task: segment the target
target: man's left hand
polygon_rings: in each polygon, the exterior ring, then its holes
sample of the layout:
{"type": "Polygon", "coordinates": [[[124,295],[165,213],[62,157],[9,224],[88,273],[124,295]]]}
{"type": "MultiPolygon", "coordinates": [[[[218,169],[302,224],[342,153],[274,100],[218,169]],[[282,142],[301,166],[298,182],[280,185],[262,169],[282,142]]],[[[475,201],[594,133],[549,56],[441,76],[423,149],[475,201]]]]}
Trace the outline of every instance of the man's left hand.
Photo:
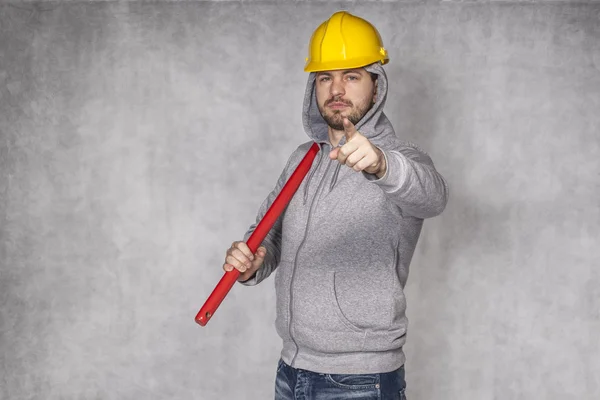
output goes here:
{"type": "Polygon", "coordinates": [[[376,175],[379,178],[385,175],[386,167],[385,158],[381,150],[372,144],[367,138],[357,131],[354,125],[346,117],[343,120],[346,142],[343,146],[334,148],[329,154],[330,159],[337,159],[340,163],[349,167],[358,172],[363,171],[367,173],[376,175]]]}

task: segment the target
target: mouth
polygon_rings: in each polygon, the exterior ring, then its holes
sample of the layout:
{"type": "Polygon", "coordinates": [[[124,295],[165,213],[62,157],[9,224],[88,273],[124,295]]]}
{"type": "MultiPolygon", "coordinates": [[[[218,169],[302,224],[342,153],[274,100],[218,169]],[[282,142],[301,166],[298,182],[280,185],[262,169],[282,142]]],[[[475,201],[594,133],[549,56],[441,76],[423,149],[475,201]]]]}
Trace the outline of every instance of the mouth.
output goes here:
{"type": "Polygon", "coordinates": [[[347,104],[339,102],[333,102],[329,104],[328,107],[334,109],[342,109],[350,106],[347,105],[347,104]]]}

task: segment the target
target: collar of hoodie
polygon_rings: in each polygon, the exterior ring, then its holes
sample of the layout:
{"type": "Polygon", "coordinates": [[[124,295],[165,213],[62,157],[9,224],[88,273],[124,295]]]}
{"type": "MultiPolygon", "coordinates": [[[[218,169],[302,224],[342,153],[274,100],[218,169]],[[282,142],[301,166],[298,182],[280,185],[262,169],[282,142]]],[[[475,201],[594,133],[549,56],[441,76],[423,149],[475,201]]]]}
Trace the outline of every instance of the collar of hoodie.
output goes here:
{"type": "MultiPolygon", "coordinates": [[[[326,144],[318,142],[320,149],[316,162],[314,162],[309,173],[304,189],[303,200],[303,204],[305,205],[307,201],[308,195],[308,188],[310,187],[310,183],[315,173],[319,168],[324,158],[328,157],[329,152],[325,153],[324,148],[326,144]]],[[[340,162],[336,162],[335,169],[330,182],[328,190],[330,192],[336,184],[339,173],[341,166],[340,162]]]]}

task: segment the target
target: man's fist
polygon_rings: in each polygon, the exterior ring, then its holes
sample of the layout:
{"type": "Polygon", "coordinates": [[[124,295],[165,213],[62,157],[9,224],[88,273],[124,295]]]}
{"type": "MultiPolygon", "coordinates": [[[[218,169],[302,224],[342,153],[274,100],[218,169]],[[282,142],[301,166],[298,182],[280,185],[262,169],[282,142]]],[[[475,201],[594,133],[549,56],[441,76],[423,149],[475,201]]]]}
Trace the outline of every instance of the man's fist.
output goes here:
{"type": "Polygon", "coordinates": [[[264,257],[266,256],[266,248],[263,246],[259,247],[255,255],[252,253],[246,243],[242,241],[237,241],[232,243],[231,247],[227,251],[224,266],[223,264],[223,269],[228,272],[233,270],[235,268],[241,273],[237,281],[244,281],[250,279],[254,274],[262,265],[264,261],[264,257]]]}
{"type": "Polygon", "coordinates": [[[375,174],[379,178],[385,175],[386,169],[385,157],[380,149],[375,146],[364,136],[357,131],[354,125],[345,117],[343,121],[346,142],[343,146],[337,147],[331,151],[329,155],[331,159],[337,159],[340,163],[349,167],[358,172],[363,171],[370,174],[375,174]]]}

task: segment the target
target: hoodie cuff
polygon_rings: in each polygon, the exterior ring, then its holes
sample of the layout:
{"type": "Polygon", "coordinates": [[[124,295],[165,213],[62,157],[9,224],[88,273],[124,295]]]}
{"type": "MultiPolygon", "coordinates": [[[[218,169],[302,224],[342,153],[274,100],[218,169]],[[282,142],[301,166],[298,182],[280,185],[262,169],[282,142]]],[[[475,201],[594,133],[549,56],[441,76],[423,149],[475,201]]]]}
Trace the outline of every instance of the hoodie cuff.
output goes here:
{"type": "Polygon", "coordinates": [[[254,286],[258,284],[257,271],[255,271],[255,273],[248,279],[244,281],[239,281],[237,282],[246,286],[254,286]]]}
{"type": "Polygon", "coordinates": [[[370,181],[380,186],[385,191],[389,193],[396,191],[401,187],[406,178],[405,170],[402,165],[402,161],[387,151],[377,146],[376,147],[383,152],[386,163],[386,172],[380,179],[374,174],[369,174],[363,171],[363,175],[370,181]]]}
{"type": "Polygon", "coordinates": [[[381,178],[377,178],[376,174],[371,174],[364,171],[361,171],[367,180],[368,180],[375,183],[379,183],[383,180],[386,179],[389,174],[388,172],[389,170],[388,157],[385,151],[379,147],[375,146],[376,147],[383,153],[386,164],[386,173],[381,178]]]}

